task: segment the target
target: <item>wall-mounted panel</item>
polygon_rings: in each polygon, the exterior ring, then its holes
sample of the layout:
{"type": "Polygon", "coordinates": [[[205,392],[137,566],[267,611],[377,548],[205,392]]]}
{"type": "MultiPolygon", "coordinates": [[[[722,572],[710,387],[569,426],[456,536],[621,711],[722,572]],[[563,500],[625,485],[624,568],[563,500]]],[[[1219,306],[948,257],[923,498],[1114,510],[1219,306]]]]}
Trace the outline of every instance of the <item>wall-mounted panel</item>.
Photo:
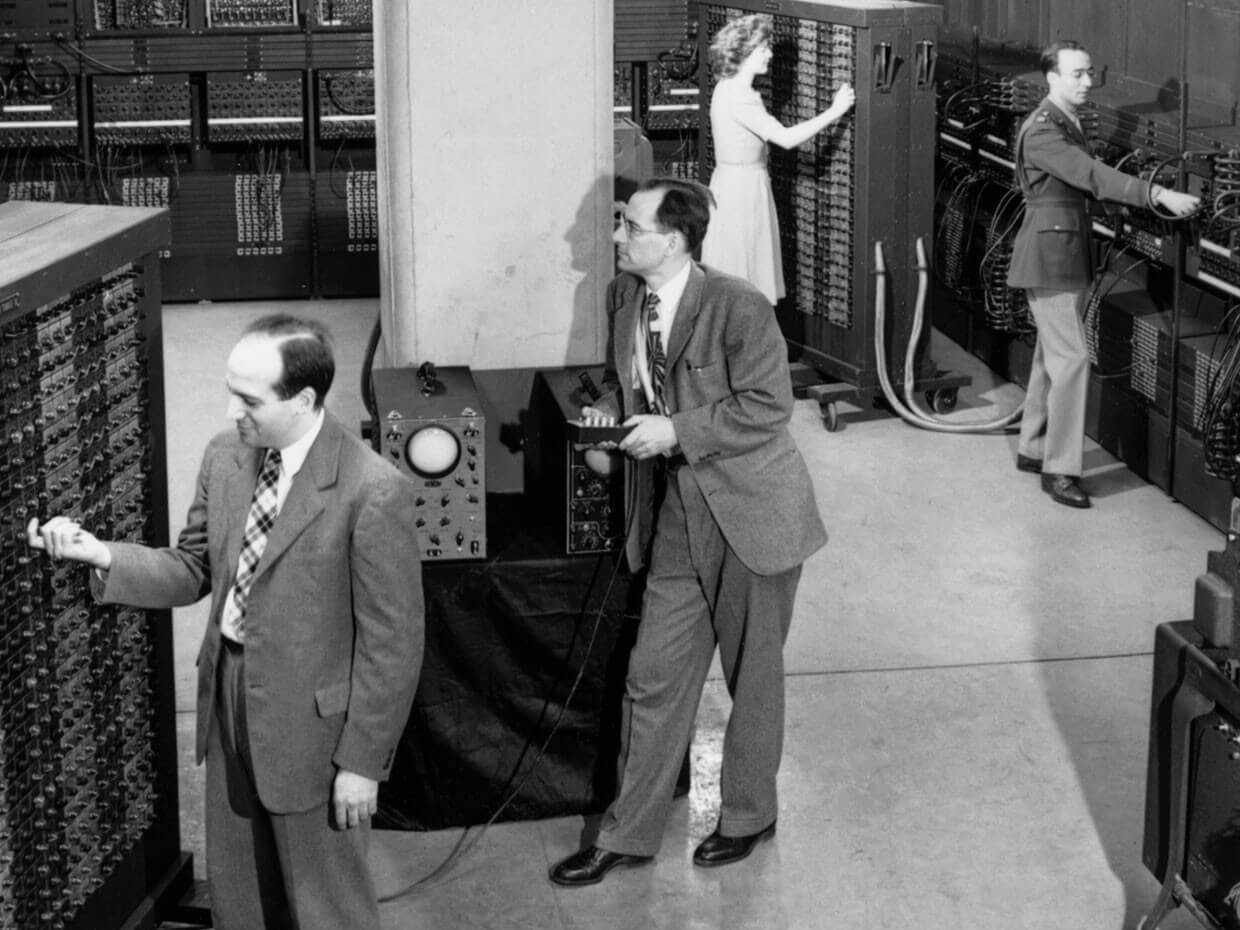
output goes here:
{"type": "Polygon", "coordinates": [[[1006,43],[1024,47],[1037,47],[1041,45],[1046,31],[1047,9],[1048,0],[941,0],[945,13],[944,38],[951,42],[959,43],[971,40],[974,27],[978,30],[980,40],[987,43],[1006,43]]]}
{"type": "Polygon", "coordinates": [[[1168,87],[1176,78],[1179,67],[1180,4],[1171,5],[1164,0],[1128,0],[1130,27],[1128,37],[1128,53],[1124,71],[1128,77],[1157,88],[1168,87]],[[1158,23],[1160,28],[1150,28],[1151,23],[1158,23]]]}
{"type": "MultiPolygon", "coordinates": [[[[1089,51],[1098,75],[1111,75],[1124,72],[1127,53],[1127,33],[1132,14],[1129,10],[1142,0],[1098,0],[1084,4],[1077,0],[1048,0],[1048,31],[1043,44],[1062,39],[1069,39],[1081,42],[1089,51]]],[[[1149,28],[1150,23],[1167,21],[1166,11],[1155,17],[1138,18],[1134,21],[1142,24],[1142,31],[1156,42],[1166,43],[1166,30],[1149,28]]]]}
{"type": "Polygon", "coordinates": [[[681,41],[687,39],[689,14],[687,0],[615,0],[614,30],[615,54],[616,61],[642,61],[654,59],[661,53],[676,48],[681,41]]]}
{"type": "Polygon", "coordinates": [[[1190,88],[1190,100],[1199,100],[1234,108],[1240,97],[1240,55],[1236,54],[1240,46],[1240,0],[1208,0],[1208,2],[1190,4],[1189,11],[1188,77],[1190,88]]]}

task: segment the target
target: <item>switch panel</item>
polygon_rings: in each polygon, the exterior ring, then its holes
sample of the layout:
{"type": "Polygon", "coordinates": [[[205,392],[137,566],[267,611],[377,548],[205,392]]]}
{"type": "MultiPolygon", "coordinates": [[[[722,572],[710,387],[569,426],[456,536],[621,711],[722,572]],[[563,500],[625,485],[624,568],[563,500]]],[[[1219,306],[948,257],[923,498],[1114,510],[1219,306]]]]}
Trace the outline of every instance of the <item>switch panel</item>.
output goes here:
{"type": "Polygon", "coordinates": [[[0,711],[0,930],[116,928],[141,905],[143,881],[177,865],[175,722],[171,714],[171,638],[168,614],[97,603],[90,590],[90,572],[79,563],[51,560],[27,546],[25,529],[30,520],[66,514],[101,538],[156,543],[167,539],[161,430],[162,406],[158,352],[159,295],[148,290],[156,243],[151,225],[166,236],[166,219],[156,224],[156,211],[141,211],[146,229],[131,230],[132,240],[85,240],[114,213],[105,207],[2,204],[0,208],[0,521],[0,711]],[[13,224],[42,224],[48,235],[47,257],[76,237],[83,247],[41,270],[23,274],[20,248],[7,254],[13,224]],[[145,238],[152,251],[125,259],[125,246],[145,238]],[[51,236],[60,222],[64,235],[51,236]]]}

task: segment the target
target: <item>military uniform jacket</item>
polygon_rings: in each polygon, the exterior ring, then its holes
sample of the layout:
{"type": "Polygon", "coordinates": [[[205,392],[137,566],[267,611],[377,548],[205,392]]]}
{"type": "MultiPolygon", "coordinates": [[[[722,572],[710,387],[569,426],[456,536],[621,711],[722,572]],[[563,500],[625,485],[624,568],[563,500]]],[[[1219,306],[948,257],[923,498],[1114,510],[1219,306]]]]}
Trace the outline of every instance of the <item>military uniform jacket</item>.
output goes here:
{"type": "Polygon", "coordinates": [[[1025,215],[1014,241],[1007,282],[1010,287],[1079,290],[1090,286],[1094,272],[1091,245],[1092,226],[1088,209],[1090,199],[1113,201],[1133,206],[1146,206],[1146,182],[1110,167],[1090,155],[1086,136],[1066,114],[1046,97],[1022,125],[1016,144],[1016,179],[1025,198],[1025,215]]]}

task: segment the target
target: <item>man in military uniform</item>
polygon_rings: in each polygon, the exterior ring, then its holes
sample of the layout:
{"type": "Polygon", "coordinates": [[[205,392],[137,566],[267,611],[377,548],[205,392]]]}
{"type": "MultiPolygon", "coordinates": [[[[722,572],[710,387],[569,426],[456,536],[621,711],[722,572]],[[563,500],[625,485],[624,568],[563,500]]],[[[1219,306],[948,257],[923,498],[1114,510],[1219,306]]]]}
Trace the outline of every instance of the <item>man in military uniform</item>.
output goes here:
{"type": "Polygon", "coordinates": [[[1112,168],[1092,157],[1077,114],[1094,83],[1090,55],[1075,41],[1058,41],[1043,50],[1040,66],[1048,84],[1048,94],[1022,126],[1016,143],[1016,176],[1025,200],[1025,215],[1014,242],[1007,284],[1025,290],[1038,331],[1018,445],[1017,469],[1041,474],[1042,489],[1058,503],[1079,508],[1090,507],[1090,497],[1081,487],[1084,424],[1089,364],[1081,316],[1084,300],[1093,277],[1092,227],[1087,208],[1090,198],[1140,207],[1159,206],[1176,217],[1191,214],[1199,205],[1198,197],[1155,185],[1112,168]]]}

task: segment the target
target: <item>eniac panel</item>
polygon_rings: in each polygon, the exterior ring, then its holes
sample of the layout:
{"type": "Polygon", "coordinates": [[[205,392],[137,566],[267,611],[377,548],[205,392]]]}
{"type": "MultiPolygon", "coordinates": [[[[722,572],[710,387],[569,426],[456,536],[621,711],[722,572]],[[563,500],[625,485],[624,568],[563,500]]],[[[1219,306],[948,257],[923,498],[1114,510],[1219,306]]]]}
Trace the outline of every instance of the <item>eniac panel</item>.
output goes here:
{"type": "Polygon", "coordinates": [[[0,0],[0,29],[17,31],[23,38],[30,38],[35,35],[50,32],[71,32],[74,24],[73,0],[41,0],[37,2],[18,0],[0,0]]]}
{"type": "Polygon", "coordinates": [[[165,212],[67,204],[0,203],[0,446],[0,654],[0,930],[98,930],[154,927],[158,900],[183,893],[193,876],[179,843],[171,618],[167,612],[97,604],[89,589],[89,573],[81,564],[51,561],[28,549],[22,530],[33,517],[70,514],[102,537],[158,545],[167,543],[159,277],[155,250],[169,235],[165,212]]]}
{"type": "Polygon", "coordinates": [[[715,162],[709,122],[709,98],[714,79],[707,64],[710,41],[727,21],[748,13],[768,13],[773,21],[773,60],[768,78],[757,84],[769,111],[787,125],[806,120],[827,108],[840,85],[850,82],[858,92],[854,113],[798,149],[787,151],[771,146],[769,168],[779,216],[787,296],[777,309],[786,338],[801,360],[830,376],[869,391],[880,388],[874,350],[875,242],[882,243],[891,289],[887,299],[889,368],[899,384],[917,288],[914,242],[921,237],[929,250],[933,241],[935,115],[934,70],[941,5],[893,0],[855,0],[846,4],[803,0],[741,0],[728,4],[703,4],[701,28],[703,177],[708,179],[715,162]]]}

